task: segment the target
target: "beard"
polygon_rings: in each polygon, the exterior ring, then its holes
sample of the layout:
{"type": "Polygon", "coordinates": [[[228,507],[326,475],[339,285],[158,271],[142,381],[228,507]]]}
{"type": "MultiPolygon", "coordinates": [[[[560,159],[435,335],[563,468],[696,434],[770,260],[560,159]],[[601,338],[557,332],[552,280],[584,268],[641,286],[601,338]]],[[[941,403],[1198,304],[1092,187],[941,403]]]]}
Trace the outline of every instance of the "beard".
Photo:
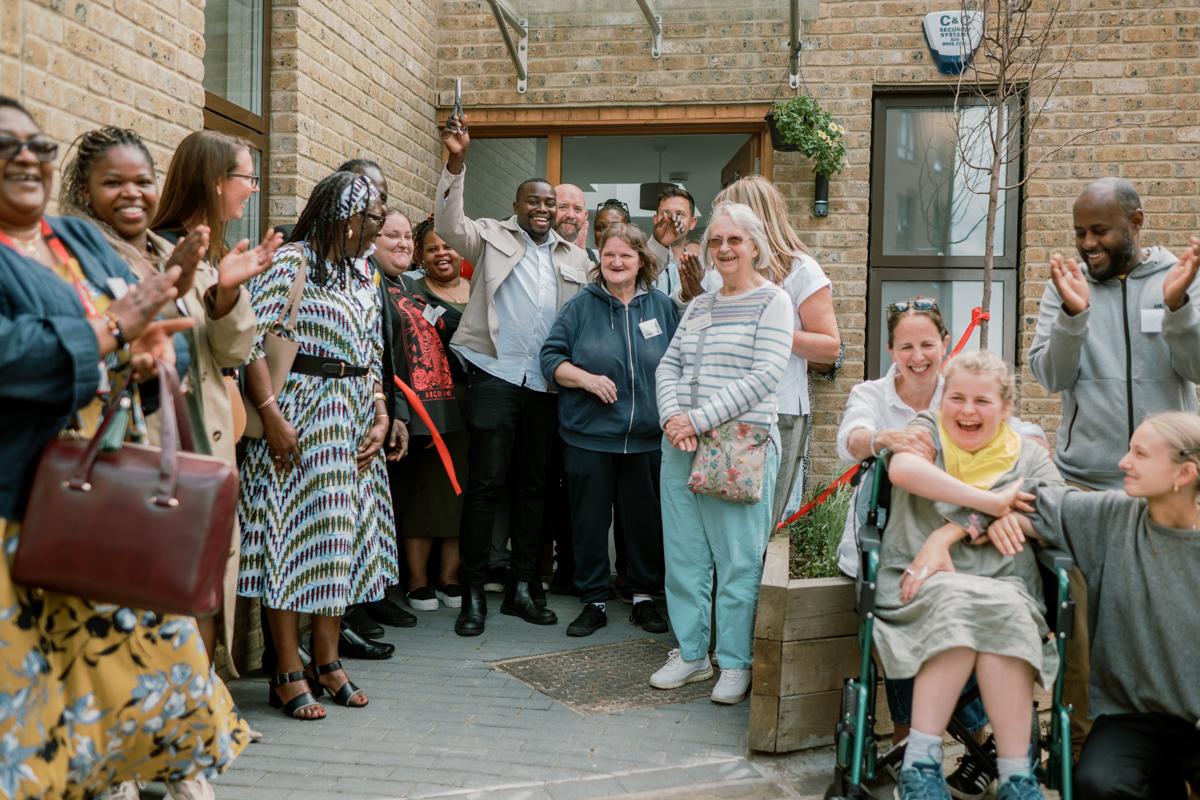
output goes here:
{"type": "Polygon", "coordinates": [[[580,223],[565,220],[555,225],[555,230],[558,235],[568,242],[574,242],[578,236],[581,228],[580,223]]]}
{"type": "Polygon", "coordinates": [[[1087,266],[1088,272],[1095,281],[1105,281],[1125,274],[1137,266],[1136,249],[1133,238],[1127,235],[1113,249],[1101,248],[1107,256],[1107,261],[1102,267],[1094,267],[1088,260],[1084,251],[1079,250],[1079,254],[1087,266]]]}

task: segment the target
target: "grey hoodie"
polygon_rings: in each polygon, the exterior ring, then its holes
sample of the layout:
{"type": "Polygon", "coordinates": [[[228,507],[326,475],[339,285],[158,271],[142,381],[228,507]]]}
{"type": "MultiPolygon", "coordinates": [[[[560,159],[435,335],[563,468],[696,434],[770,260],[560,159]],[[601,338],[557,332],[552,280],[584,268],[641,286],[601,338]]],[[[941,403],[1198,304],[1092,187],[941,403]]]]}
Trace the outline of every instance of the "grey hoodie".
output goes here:
{"type": "Polygon", "coordinates": [[[1067,315],[1054,284],[1048,281],[1041,302],[1034,341],[1028,355],[1029,367],[1039,383],[1050,392],[1062,393],[1062,422],[1058,432],[1055,461],[1066,480],[1096,489],[1121,489],[1123,473],[1117,467],[1135,427],[1149,414],[1165,411],[1197,411],[1196,383],[1200,380],[1200,280],[1189,286],[1187,302],[1175,313],[1165,309],[1162,284],[1176,257],[1164,248],[1154,246],[1147,257],[1124,278],[1097,282],[1090,278],[1090,307],[1074,317],[1067,315]]]}

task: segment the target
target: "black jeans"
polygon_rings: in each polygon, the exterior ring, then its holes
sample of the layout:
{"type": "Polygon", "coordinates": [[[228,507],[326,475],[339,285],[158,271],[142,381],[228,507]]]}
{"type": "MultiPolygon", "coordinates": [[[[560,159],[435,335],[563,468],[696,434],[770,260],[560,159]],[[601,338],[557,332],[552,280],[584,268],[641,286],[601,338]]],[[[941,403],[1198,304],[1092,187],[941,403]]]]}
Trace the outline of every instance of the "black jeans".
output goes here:
{"type": "Polygon", "coordinates": [[[1079,764],[1074,774],[1075,796],[1089,800],[1184,800],[1186,796],[1185,781],[1200,792],[1200,731],[1185,719],[1165,714],[1103,715],[1096,719],[1083,748],[1079,764]]]}
{"type": "Polygon", "coordinates": [[[606,601],[610,595],[610,567],[608,555],[608,533],[615,506],[623,527],[626,553],[625,576],[627,586],[632,592],[650,594],[662,591],[664,572],[661,509],[659,499],[660,450],[634,454],[605,453],[565,445],[564,460],[571,504],[576,586],[584,603],[606,601]]]}
{"type": "Polygon", "coordinates": [[[516,580],[531,581],[537,574],[545,501],[544,495],[547,464],[555,431],[556,397],[512,384],[471,367],[467,424],[470,435],[468,483],[464,497],[459,543],[461,563],[460,580],[465,586],[482,585],[485,580],[496,513],[509,476],[510,462],[517,487],[513,494],[512,525],[510,531],[512,569],[516,580]]]}

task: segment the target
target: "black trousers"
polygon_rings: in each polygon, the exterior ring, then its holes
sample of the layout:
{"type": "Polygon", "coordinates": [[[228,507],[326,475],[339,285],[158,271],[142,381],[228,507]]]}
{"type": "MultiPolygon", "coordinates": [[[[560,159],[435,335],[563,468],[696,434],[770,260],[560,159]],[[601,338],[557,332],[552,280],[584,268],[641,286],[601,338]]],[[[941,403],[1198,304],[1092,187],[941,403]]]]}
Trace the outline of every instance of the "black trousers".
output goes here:
{"type": "Polygon", "coordinates": [[[516,580],[531,581],[537,576],[545,502],[544,498],[547,464],[555,431],[556,396],[514,385],[471,367],[467,423],[470,435],[468,483],[464,497],[459,543],[461,563],[460,580],[465,585],[481,585],[485,580],[496,513],[512,467],[516,490],[512,495],[511,564],[516,580]]]}
{"type": "Polygon", "coordinates": [[[1079,764],[1074,773],[1075,796],[1087,800],[1184,800],[1187,795],[1184,781],[1200,792],[1200,731],[1185,719],[1163,714],[1103,715],[1096,719],[1083,748],[1079,764]]]}
{"type": "Polygon", "coordinates": [[[649,594],[662,591],[664,575],[661,509],[659,499],[660,450],[634,454],[606,453],[582,449],[567,444],[564,449],[564,461],[571,504],[576,586],[583,602],[603,602],[610,597],[610,566],[608,554],[608,534],[615,506],[623,527],[626,553],[625,576],[626,584],[632,592],[649,594]]]}

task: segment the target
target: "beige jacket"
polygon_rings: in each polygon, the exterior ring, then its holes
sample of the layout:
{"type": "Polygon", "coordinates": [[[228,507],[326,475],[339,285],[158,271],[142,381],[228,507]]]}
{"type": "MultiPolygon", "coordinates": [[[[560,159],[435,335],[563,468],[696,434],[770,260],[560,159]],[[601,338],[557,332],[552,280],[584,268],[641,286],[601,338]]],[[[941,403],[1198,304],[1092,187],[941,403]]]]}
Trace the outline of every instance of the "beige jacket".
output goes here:
{"type": "MultiPolygon", "coordinates": [[[[237,302],[226,316],[213,320],[204,296],[217,285],[217,270],[205,261],[197,269],[193,287],[180,299],[188,316],[196,322],[192,330],[194,377],[199,375],[199,382],[189,381],[189,390],[200,397],[204,425],[193,425],[197,432],[204,430],[211,453],[231,464],[236,462],[231,400],[220,370],[242,366],[256,338],[256,321],[247,290],[241,287],[237,302]]],[[[240,535],[235,521],[231,550],[225,573],[222,641],[231,654],[238,571],[240,535]]],[[[169,254],[173,248],[170,242],[150,233],[153,245],[160,254],[169,254]]],[[[227,665],[232,677],[238,677],[230,656],[227,665]]],[[[175,307],[169,304],[164,310],[167,315],[177,315],[175,307]]],[[[135,271],[140,272],[141,265],[135,265],[135,271]]]]}
{"type": "MultiPolygon", "coordinates": [[[[491,357],[496,357],[495,343],[498,333],[498,318],[495,307],[495,295],[500,286],[525,254],[525,238],[514,217],[502,221],[491,219],[470,220],[466,217],[463,207],[464,172],[455,176],[443,168],[436,195],[435,231],[474,267],[469,300],[452,343],[491,357]]],[[[559,309],[587,283],[590,263],[586,251],[552,234],[554,238],[553,257],[557,271],[558,292],[557,305],[559,309]]]]}

